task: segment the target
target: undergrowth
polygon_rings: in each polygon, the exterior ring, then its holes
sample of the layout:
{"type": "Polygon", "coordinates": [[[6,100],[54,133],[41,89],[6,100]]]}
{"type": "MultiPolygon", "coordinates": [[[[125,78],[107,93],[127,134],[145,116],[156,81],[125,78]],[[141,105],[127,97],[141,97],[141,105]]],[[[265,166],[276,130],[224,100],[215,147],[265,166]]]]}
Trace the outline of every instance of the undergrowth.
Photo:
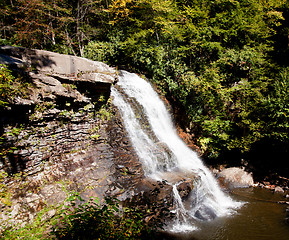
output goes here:
{"type": "Polygon", "coordinates": [[[104,199],[104,203],[100,203],[97,198],[91,198],[87,201],[83,200],[78,192],[72,192],[62,204],[55,206],[44,207],[37,215],[32,222],[25,225],[21,224],[15,224],[9,219],[1,222],[1,235],[0,239],[87,239],[91,240],[96,239],[154,239],[154,230],[146,224],[142,212],[136,208],[125,208],[121,207],[118,200],[109,197],[104,199]],[[52,211],[54,212],[53,217],[47,214],[52,211]]]}

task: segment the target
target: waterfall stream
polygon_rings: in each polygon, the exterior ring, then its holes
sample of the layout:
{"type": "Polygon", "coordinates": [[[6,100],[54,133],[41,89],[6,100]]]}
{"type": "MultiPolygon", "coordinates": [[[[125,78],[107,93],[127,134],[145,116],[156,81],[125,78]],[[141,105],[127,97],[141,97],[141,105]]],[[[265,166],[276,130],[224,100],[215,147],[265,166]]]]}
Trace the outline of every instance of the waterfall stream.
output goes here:
{"type": "Polygon", "coordinates": [[[231,214],[234,210],[242,205],[242,203],[234,201],[228,196],[222,192],[211,172],[205,166],[195,152],[188,148],[178,135],[170,116],[164,104],[152,87],[148,82],[137,75],[123,71],[121,71],[119,80],[116,86],[112,87],[113,104],[120,110],[124,124],[136,152],[142,162],[144,171],[146,176],[157,180],[161,180],[165,179],[173,188],[175,199],[176,214],[177,218],[170,230],[175,231],[192,231],[196,229],[194,222],[207,220],[231,214]],[[183,202],[178,192],[177,187],[184,178],[194,181],[194,187],[188,198],[183,202]]]}

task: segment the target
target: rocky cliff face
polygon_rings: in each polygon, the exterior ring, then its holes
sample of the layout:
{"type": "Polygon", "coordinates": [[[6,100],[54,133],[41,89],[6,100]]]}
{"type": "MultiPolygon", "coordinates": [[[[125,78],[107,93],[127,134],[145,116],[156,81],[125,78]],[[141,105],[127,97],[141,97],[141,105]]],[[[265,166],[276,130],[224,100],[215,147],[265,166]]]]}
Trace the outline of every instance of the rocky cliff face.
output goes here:
{"type": "Polygon", "coordinates": [[[7,144],[15,142],[17,146],[18,150],[13,152],[14,161],[9,161],[4,163],[6,170],[11,173],[31,168],[30,170],[41,163],[44,159],[48,159],[51,154],[55,155],[55,151],[59,148],[64,149],[63,143],[67,146],[74,142],[76,148],[78,143],[97,132],[97,128],[101,125],[94,114],[107,102],[110,94],[110,86],[116,81],[117,77],[116,71],[103,63],[90,61],[86,59],[39,50],[34,50],[5,46],[0,48],[0,63],[5,64],[18,73],[30,83],[29,94],[25,99],[15,96],[6,108],[2,108],[0,120],[1,126],[1,133],[7,132],[11,128],[17,126],[21,123],[25,124],[25,132],[20,129],[18,134],[11,134],[7,136],[7,144]]]}
{"type": "Polygon", "coordinates": [[[58,54],[50,52],[5,46],[0,48],[0,64],[5,64],[29,83],[29,94],[25,99],[15,96],[6,108],[1,108],[0,123],[1,129],[1,150],[7,153],[1,157],[0,167],[1,171],[1,185],[7,195],[1,195],[2,219],[8,219],[4,211],[10,209],[12,218],[19,218],[19,222],[32,220],[35,213],[42,209],[44,205],[56,204],[66,199],[68,191],[79,191],[85,199],[91,196],[101,198],[109,191],[114,189],[113,183],[115,170],[113,149],[107,141],[108,135],[107,128],[113,116],[109,99],[111,86],[117,79],[117,72],[112,68],[104,64],[77,57],[58,54]],[[5,172],[11,175],[6,176],[5,172]]]}
{"type": "MultiPolygon", "coordinates": [[[[24,98],[15,96],[5,108],[1,107],[0,123],[1,151],[8,153],[1,157],[0,166],[0,186],[5,194],[0,196],[2,210],[0,219],[5,220],[10,218],[21,223],[32,221],[36,213],[40,211],[43,207],[63,202],[70,192],[80,192],[83,198],[96,197],[100,199],[107,195],[115,197],[130,205],[136,204],[145,210],[147,222],[159,221],[162,216],[167,215],[173,204],[172,188],[165,181],[157,181],[145,179],[141,165],[123,126],[123,123],[117,109],[112,106],[110,100],[110,88],[117,80],[117,71],[103,63],[90,61],[86,59],[44,51],[5,46],[0,48],[0,64],[5,64],[29,83],[29,94],[24,98]],[[7,211],[11,211],[10,217],[6,216],[7,211]]],[[[179,190],[185,198],[191,190],[186,183],[179,190]]],[[[47,217],[53,216],[54,210],[47,212],[47,217]]]]}
{"type": "MultiPolygon", "coordinates": [[[[4,64],[30,83],[27,98],[15,96],[5,108],[1,107],[0,123],[1,129],[1,150],[7,153],[1,157],[0,168],[1,191],[6,192],[0,196],[2,210],[0,219],[4,220],[11,219],[20,223],[33,221],[35,214],[44,207],[63,202],[68,196],[69,192],[80,192],[83,198],[96,197],[100,199],[107,195],[116,197],[130,204],[142,204],[143,208],[154,208],[147,217],[147,222],[160,216],[160,211],[164,212],[173,202],[171,194],[166,183],[145,180],[141,165],[128,138],[117,109],[113,108],[110,102],[110,88],[117,80],[117,72],[112,68],[104,64],[77,57],[58,54],[50,52],[5,46],[0,48],[0,64],[4,64]],[[161,206],[165,198],[165,205],[161,206]],[[10,210],[10,217],[6,214],[10,210]],[[146,186],[144,190],[144,181],[146,186]]],[[[50,210],[46,217],[52,216],[56,211],[50,210]]]]}

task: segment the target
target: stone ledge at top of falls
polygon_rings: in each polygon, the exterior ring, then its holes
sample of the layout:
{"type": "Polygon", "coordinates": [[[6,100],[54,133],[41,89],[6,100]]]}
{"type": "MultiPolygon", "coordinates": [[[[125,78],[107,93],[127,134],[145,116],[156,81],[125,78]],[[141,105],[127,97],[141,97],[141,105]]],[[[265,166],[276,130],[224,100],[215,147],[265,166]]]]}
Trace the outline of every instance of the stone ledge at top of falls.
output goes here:
{"type": "Polygon", "coordinates": [[[29,67],[33,68],[39,72],[54,76],[68,80],[80,82],[96,82],[103,83],[112,84],[117,80],[116,71],[114,68],[110,67],[104,63],[87,59],[80,57],[68,55],[61,54],[43,50],[31,49],[23,48],[19,47],[5,46],[0,46],[0,63],[2,64],[11,65],[17,68],[29,67]]]}
{"type": "Polygon", "coordinates": [[[61,54],[44,50],[30,49],[20,47],[6,46],[0,46],[0,54],[8,56],[1,56],[0,59],[1,63],[5,64],[26,65],[32,65],[39,71],[54,74],[66,75],[70,75],[88,72],[101,73],[107,75],[109,75],[113,78],[102,79],[100,80],[109,83],[113,83],[115,80],[114,76],[116,72],[114,68],[110,67],[104,63],[90,60],[85,58],[69,55],[61,54]]]}
{"type": "Polygon", "coordinates": [[[39,103],[40,99],[47,101],[56,101],[62,105],[69,103],[75,107],[83,106],[89,103],[89,101],[96,102],[102,94],[107,100],[110,95],[110,86],[117,81],[117,71],[104,63],[91,60],[75,56],[67,55],[41,50],[7,46],[0,46],[0,64],[4,64],[9,66],[9,68],[21,72],[23,76],[30,78],[35,87],[30,95],[29,100],[25,99],[14,99],[12,105],[23,106],[34,105],[39,103]],[[72,86],[67,88],[65,84],[72,86]]]}

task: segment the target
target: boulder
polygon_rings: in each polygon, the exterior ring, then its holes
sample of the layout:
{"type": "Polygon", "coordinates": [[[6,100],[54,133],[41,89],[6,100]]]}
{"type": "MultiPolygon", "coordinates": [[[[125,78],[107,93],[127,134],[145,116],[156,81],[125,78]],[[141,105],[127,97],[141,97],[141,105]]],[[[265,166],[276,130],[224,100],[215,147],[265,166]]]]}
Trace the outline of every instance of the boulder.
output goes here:
{"type": "Polygon", "coordinates": [[[275,193],[284,193],[285,192],[282,187],[278,186],[276,186],[274,190],[275,193]]]}
{"type": "Polygon", "coordinates": [[[56,53],[42,50],[30,49],[8,46],[0,46],[0,64],[6,64],[11,69],[20,73],[26,81],[32,83],[29,88],[29,96],[25,99],[15,97],[6,108],[1,110],[0,124],[4,123],[17,122],[21,119],[21,122],[28,123],[29,117],[34,111],[35,106],[48,102],[52,103],[56,109],[72,109],[76,111],[80,108],[92,103],[98,108],[98,102],[101,98],[101,104],[107,101],[110,95],[110,91],[111,85],[117,80],[117,73],[115,69],[101,62],[92,61],[84,58],[56,53]]]}
{"type": "Polygon", "coordinates": [[[190,192],[192,191],[194,186],[192,181],[190,180],[184,180],[184,181],[179,184],[178,183],[177,189],[181,198],[183,199],[181,200],[184,200],[189,197],[190,192]]]}
{"type": "Polygon", "coordinates": [[[162,205],[164,204],[168,206],[166,207],[171,207],[173,203],[173,197],[172,186],[167,184],[165,181],[158,181],[151,179],[147,178],[143,178],[136,187],[135,192],[139,193],[141,197],[144,204],[153,205],[162,205]]]}
{"type": "Polygon", "coordinates": [[[114,68],[110,67],[104,63],[90,60],[88,59],[75,56],[61,54],[43,50],[20,48],[22,47],[2,46],[1,45],[0,50],[1,57],[0,59],[3,64],[14,64],[19,63],[29,65],[38,71],[52,74],[53,75],[61,75],[73,77],[77,78],[79,75],[81,79],[93,79],[97,81],[106,82],[112,84],[115,80],[115,78],[101,76],[100,78],[92,73],[101,73],[107,76],[115,76],[116,72],[114,68]]]}
{"type": "Polygon", "coordinates": [[[213,209],[210,208],[205,206],[202,206],[195,212],[194,217],[195,217],[200,220],[205,221],[212,220],[216,218],[217,216],[213,209]]]}
{"type": "MultiPolygon", "coordinates": [[[[110,94],[110,87],[117,79],[117,72],[114,68],[110,67],[104,63],[91,60],[75,56],[61,54],[42,50],[30,49],[8,46],[0,46],[0,64],[5,64],[19,71],[30,71],[28,76],[34,80],[37,79],[46,86],[46,91],[51,91],[57,95],[62,95],[67,97],[67,93],[60,84],[72,84],[77,87],[77,90],[88,97],[92,98],[95,103],[102,94],[107,100],[110,94]]],[[[37,83],[35,84],[38,86],[41,84],[37,83]]]]}
{"type": "Polygon", "coordinates": [[[182,200],[186,200],[189,196],[194,187],[195,182],[199,180],[198,179],[195,174],[189,171],[178,171],[174,172],[165,172],[161,174],[161,177],[163,181],[170,183],[170,185],[176,185],[176,187],[182,200]]]}
{"type": "Polygon", "coordinates": [[[244,169],[235,167],[230,167],[232,168],[227,168],[222,170],[222,171],[217,174],[217,177],[220,182],[221,185],[227,188],[239,188],[250,187],[254,185],[254,181],[251,173],[246,172],[244,169]]]}

